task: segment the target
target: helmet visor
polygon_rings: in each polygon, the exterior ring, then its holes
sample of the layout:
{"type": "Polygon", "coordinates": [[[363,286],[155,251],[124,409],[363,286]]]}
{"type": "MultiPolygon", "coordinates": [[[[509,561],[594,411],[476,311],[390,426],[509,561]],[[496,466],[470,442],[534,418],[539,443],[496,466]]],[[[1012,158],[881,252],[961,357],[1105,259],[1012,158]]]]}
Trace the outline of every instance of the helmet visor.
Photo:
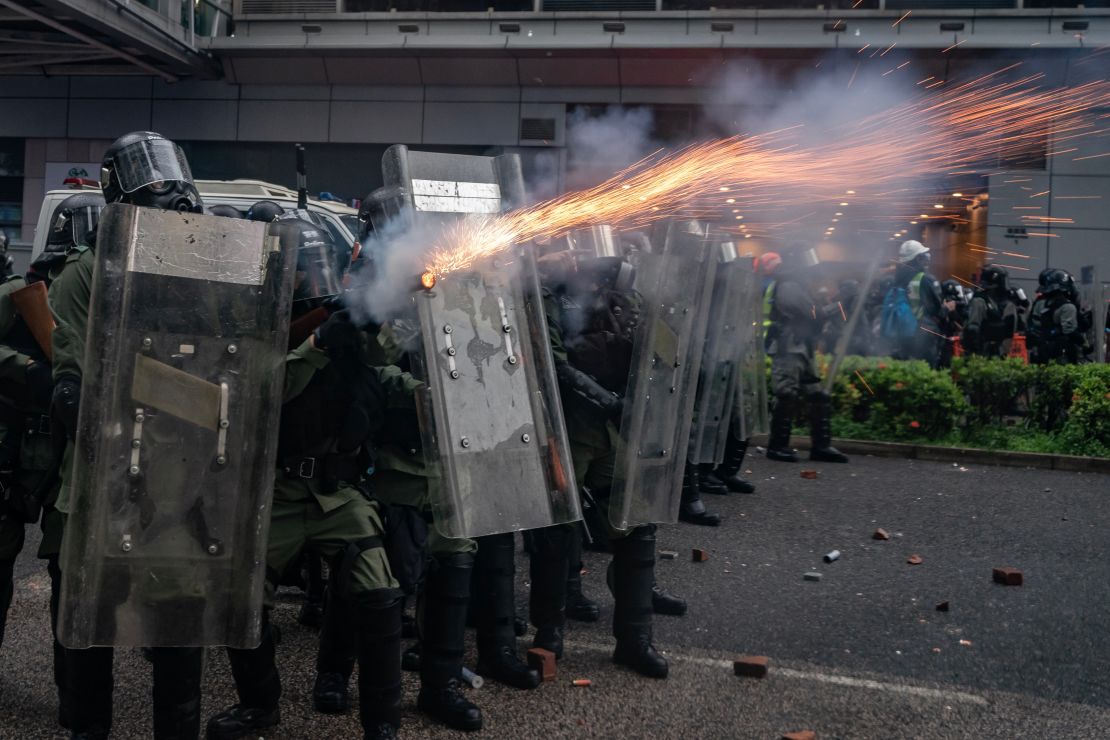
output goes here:
{"type": "MultiPolygon", "coordinates": [[[[168,189],[168,183],[175,181],[192,182],[192,174],[186,158],[180,147],[173,142],[165,139],[154,139],[137,142],[125,147],[116,154],[114,161],[116,176],[122,190],[127,193],[132,193],[146,186],[152,186],[154,190],[168,189]]],[[[102,169],[101,182],[102,186],[107,185],[108,171],[102,169]]]]}
{"type": "Polygon", "coordinates": [[[309,230],[304,233],[301,244],[298,250],[294,297],[294,301],[300,301],[323,298],[339,295],[342,291],[341,268],[335,248],[331,241],[315,231],[309,230]]]}
{"type": "Polygon", "coordinates": [[[67,208],[56,215],[48,241],[49,244],[63,244],[84,245],[88,243],[88,234],[97,229],[100,214],[104,205],[91,205],[74,208],[67,208]]]}

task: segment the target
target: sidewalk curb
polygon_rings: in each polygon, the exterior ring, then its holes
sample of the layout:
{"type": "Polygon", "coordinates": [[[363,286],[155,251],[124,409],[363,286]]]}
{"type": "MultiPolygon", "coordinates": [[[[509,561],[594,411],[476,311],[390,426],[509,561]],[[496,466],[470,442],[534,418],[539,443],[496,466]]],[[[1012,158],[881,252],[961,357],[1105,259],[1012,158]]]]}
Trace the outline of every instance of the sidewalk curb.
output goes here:
{"type": "MultiPolygon", "coordinates": [[[[1110,473],[1110,459],[1102,458],[1038,453],[960,448],[836,438],[831,441],[841,451],[848,454],[866,454],[884,457],[1016,467],[1021,467],[1092,473],[1110,473]]],[[[805,450],[810,448],[809,437],[793,436],[790,443],[793,447],[805,450]]],[[[767,435],[754,435],[750,444],[766,446],[767,435]]]]}

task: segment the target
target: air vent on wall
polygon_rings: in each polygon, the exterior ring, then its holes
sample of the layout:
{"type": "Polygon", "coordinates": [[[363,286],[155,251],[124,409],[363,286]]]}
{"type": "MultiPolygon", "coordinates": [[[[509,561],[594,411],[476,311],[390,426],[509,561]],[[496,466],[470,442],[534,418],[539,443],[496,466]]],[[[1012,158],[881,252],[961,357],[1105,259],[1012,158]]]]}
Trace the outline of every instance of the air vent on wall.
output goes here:
{"type": "Polygon", "coordinates": [[[625,24],[618,22],[607,22],[603,24],[603,30],[606,32],[623,33],[625,30],[625,24]]]}
{"type": "Polygon", "coordinates": [[[401,33],[418,33],[420,29],[418,25],[414,24],[402,24],[398,26],[398,31],[401,33]]]}
{"type": "Polygon", "coordinates": [[[942,22],[939,26],[941,32],[957,32],[965,30],[965,24],[961,22],[942,22]]]}
{"type": "Polygon", "coordinates": [[[556,136],[556,120],[553,118],[521,118],[521,140],[550,142],[554,140],[556,136]]]}
{"type": "Polygon", "coordinates": [[[719,22],[711,23],[711,32],[732,32],[734,29],[734,24],[730,23],[719,22]]]}
{"type": "Polygon", "coordinates": [[[841,33],[846,31],[846,24],[842,19],[835,22],[827,22],[823,24],[823,30],[826,32],[832,32],[841,33]]]}
{"type": "Polygon", "coordinates": [[[1068,31],[1086,31],[1089,27],[1089,22],[1085,21],[1064,21],[1062,25],[1063,30],[1068,31]]]}

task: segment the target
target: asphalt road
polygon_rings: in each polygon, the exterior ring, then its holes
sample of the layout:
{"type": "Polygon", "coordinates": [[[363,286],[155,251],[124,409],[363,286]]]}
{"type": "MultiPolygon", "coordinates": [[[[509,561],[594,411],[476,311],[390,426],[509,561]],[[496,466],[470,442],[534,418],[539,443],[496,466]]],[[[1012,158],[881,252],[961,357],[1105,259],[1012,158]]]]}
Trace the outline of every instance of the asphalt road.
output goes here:
{"type": "MultiPolygon", "coordinates": [[[[772,463],[753,453],[747,461],[760,490],[754,495],[707,498],[708,505],[727,516],[720,529],[677,525],[660,528],[659,547],[679,554],[657,565],[660,584],[690,600],[690,612],[685,618],[657,617],[656,643],[672,661],[671,677],[665,681],[643,679],[610,664],[612,601],[604,585],[605,555],[587,553],[585,588],[604,606],[601,624],[572,626],[557,679],[529,693],[489,684],[470,694],[485,710],[486,726],[479,738],[779,738],[783,733],[811,728],[821,738],[1093,738],[1110,734],[1110,507],[1110,476],[1103,475],[860,457],[847,466],[772,463]],[[769,656],[771,673],[763,680],[734,677],[731,659],[742,654],[769,656]],[[1023,570],[1023,587],[993,584],[990,570],[1002,565],[1023,570]],[[695,564],[690,555],[693,547],[709,550],[709,561],[695,564]],[[838,548],[841,559],[826,565],[821,555],[838,548]],[[879,526],[892,535],[887,542],[870,538],[879,526]],[[801,479],[801,469],[818,469],[817,480],[801,479]],[[802,580],[808,570],[823,574],[819,582],[802,580]],[[592,687],[573,687],[574,678],[590,678],[592,687]],[[945,600],[950,611],[935,610],[945,600]]],[[[56,708],[49,662],[48,583],[41,563],[25,555],[17,565],[17,592],[0,658],[0,739],[65,737],[53,724],[56,708]]],[[[312,713],[310,698],[315,635],[295,623],[296,604],[290,594],[275,613],[285,636],[278,652],[284,681],[283,722],[269,738],[360,738],[356,716],[328,717],[312,713]]],[[[149,737],[149,666],[132,650],[117,654],[115,739],[149,737]]],[[[206,671],[204,713],[210,714],[235,700],[225,655],[212,650],[206,671]]],[[[404,737],[463,737],[425,722],[415,711],[416,682],[407,674],[404,737]]],[[[521,556],[518,598],[523,607],[527,585],[521,556]]]]}

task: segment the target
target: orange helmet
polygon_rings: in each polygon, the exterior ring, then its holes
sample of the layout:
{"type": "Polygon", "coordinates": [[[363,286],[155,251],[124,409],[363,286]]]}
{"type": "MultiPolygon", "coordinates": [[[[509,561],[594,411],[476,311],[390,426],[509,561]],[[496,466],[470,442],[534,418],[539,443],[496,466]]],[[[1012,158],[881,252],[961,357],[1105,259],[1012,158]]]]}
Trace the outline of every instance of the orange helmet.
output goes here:
{"type": "Polygon", "coordinates": [[[782,263],[782,257],[776,252],[766,252],[759,257],[758,262],[760,270],[763,274],[768,275],[772,274],[782,263]]]}

